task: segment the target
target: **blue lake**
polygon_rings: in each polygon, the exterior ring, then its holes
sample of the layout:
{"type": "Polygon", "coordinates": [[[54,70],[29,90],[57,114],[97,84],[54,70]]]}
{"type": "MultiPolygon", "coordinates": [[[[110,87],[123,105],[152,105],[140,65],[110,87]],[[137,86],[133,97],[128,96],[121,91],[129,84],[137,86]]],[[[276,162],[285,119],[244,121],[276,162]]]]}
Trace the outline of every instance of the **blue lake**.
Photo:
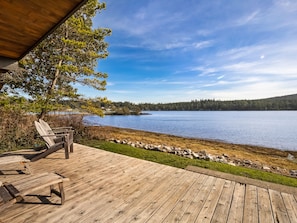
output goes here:
{"type": "Polygon", "coordinates": [[[83,121],[88,125],[100,125],[127,128],[169,134],[179,136],[195,138],[200,138],[225,141],[231,143],[256,145],[284,150],[297,150],[296,140],[297,138],[297,111],[153,111],[149,111],[150,115],[132,116],[106,116],[103,118],[96,116],[86,116],[83,121]]]}

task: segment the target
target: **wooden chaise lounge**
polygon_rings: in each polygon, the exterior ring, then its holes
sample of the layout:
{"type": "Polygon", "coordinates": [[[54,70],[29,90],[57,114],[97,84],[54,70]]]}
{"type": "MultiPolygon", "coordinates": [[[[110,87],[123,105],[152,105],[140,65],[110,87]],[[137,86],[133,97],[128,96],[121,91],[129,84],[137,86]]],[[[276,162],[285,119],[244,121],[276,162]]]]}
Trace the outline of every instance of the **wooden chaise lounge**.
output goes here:
{"type": "Polygon", "coordinates": [[[29,174],[33,172],[32,171],[29,164],[32,161],[28,159],[21,155],[8,155],[6,156],[0,156],[0,166],[9,164],[14,163],[20,163],[23,168],[22,172],[29,174]]]}
{"type": "Polygon", "coordinates": [[[70,180],[56,173],[40,173],[42,174],[31,175],[11,184],[7,183],[0,183],[0,212],[6,208],[14,204],[14,203],[24,201],[25,196],[33,193],[37,191],[46,187],[50,187],[50,197],[53,193],[61,198],[61,204],[65,203],[65,195],[63,187],[63,182],[70,180]],[[59,192],[53,187],[58,184],[59,192]]]}

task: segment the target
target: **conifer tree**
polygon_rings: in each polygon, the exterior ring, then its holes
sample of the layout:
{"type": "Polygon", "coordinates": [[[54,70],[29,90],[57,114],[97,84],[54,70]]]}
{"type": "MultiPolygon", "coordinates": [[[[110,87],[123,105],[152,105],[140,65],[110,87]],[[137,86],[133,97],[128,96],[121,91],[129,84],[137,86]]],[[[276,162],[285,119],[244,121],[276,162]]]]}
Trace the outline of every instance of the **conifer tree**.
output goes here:
{"type": "Polygon", "coordinates": [[[96,14],[105,8],[105,3],[101,3],[96,0],[89,0],[86,4],[50,35],[33,50],[29,54],[25,56],[21,62],[24,69],[23,77],[21,82],[13,82],[10,87],[13,89],[20,89],[25,93],[31,97],[39,112],[41,118],[49,111],[56,109],[61,105],[59,102],[66,99],[75,99],[80,97],[74,84],[78,84],[90,86],[97,90],[105,90],[107,74],[101,72],[95,71],[98,59],[105,59],[108,55],[107,49],[108,45],[105,41],[105,37],[111,35],[111,30],[107,28],[93,28],[92,19],[96,14]]]}

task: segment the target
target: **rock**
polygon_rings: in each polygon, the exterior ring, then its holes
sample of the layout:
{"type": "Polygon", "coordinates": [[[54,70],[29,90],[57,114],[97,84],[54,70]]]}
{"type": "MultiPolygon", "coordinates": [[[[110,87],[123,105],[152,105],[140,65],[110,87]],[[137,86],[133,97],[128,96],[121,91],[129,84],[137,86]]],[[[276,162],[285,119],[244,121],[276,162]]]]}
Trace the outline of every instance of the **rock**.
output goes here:
{"type": "Polygon", "coordinates": [[[211,155],[210,154],[206,154],[205,159],[205,160],[209,161],[213,161],[214,159],[215,158],[211,155]]]}
{"type": "Polygon", "coordinates": [[[296,158],[291,154],[289,153],[287,157],[288,160],[292,161],[296,158]]]}
{"type": "Polygon", "coordinates": [[[217,162],[223,163],[227,163],[227,161],[225,157],[223,156],[217,156],[215,160],[217,162]]]}
{"type": "Polygon", "coordinates": [[[297,177],[297,170],[290,170],[290,175],[296,177],[297,177]]]}
{"type": "Polygon", "coordinates": [[[152,145],[150,148],[150,150],[159,151],[160,151],[160,146],[152,145]]]}
{"type": "Polygon", "coordinates": [[[252,161],[248,160],[244,160],[243,163],[244,164],[248,165],[252,165],[252,161]]]}
{"type": "Polygon", "coordinates": [[[230,165],[232,166],[236,166],[236,164],[231,161],[231,162],[226,163],[230,165]]]}
{"type": "Polygon", "coordinates": [[[263,166],[262,169],[267,171],[272,169],[269,168],[271,167],[266,166],[263,166]]]}
{"type": "Polygon", "coordinates": [[[206,151],[203,150],[199,152],[200,154],[206,156],[207,155],[206,151]]]}
{"type": "Polygon", "coordinates": [[[191,149],[184,149],[184,153],[189,155],[193,153],[192,152],[191,149]]]}
{"type": "Polygon", "coordinates": [[[172,153],[173,150],[172,147],[168,146],[163,146],[164,152],[171,153],[172,153]]]}
{"type": "Polygon", "coordinates": [[[192,156],[196,159],[199,159],[199,154],[195,152],[192,152],[192,156]]]}
{"type": "Polygon", "coordinates": [[[230,157],[226,154],[222,154],[223,156],[224,157],[228,159],[230,157]]]}
{"type": "Polygon", "coordinates": [[[183,157],[191,159],[193,159],[193,156],[188,154],[184,154],[186,155],[183,155],[183,157]]]}

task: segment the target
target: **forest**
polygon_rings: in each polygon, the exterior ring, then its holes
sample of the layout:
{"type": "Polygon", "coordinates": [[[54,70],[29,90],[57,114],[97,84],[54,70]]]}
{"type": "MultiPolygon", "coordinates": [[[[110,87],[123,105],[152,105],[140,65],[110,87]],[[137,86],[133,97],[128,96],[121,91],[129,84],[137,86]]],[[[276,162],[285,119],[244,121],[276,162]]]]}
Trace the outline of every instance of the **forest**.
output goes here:
{"type": "Polygon", "coordinates": [[[264,99],[250,100],[235,100],[225,101],[209,99],[201,100],[193,100],[189,102],[163,103],[145,103],[135,104],[127,102],[123,103],[117,102],[113,102],[113,105],[117,107],[120,106],[124,106],[135,109],[135,107],[139,107],[139,110],[144,111],[227,111],[236,110],[240,111],[247,110],[297,110],[297,94],[284,96],[268,98],[264,99]]]}
{"type": "MultiPolygon", "coordinates": [[[[96,106],[105,109],[105,114],[122,115],[136,114],[141,114],[147,111],[229,111],[233,110],[240,111],[248,110],[246,111],[257,110],[297,110],[297,94],[293,94],[295,95],[290,95],[263,99],[251,100],[235,100],[225,101],[209,99],[199,100],[193,100],[189,102],[163,103],[143,103],[137,104],[129,102],[99,102],[101,101],[94,102],[96,106]]],[[[68,101],[64,101],[65,105],[73,109],[78,109],[82,106],[80,102],[68,101]]]]}
{"type": "Polygon", "coordinates": [[[224,101],[207,99],[205,100],[192,100],[191,102],[163,103],[154,104],[148,103],[139,104],[140,109],[144,111],[149,111],[149,110],[153,111],[157,110],[162,111],[171,111],[169,110],[178,111],[176,110],[183,111],[214,111],[245,110],[297,110],[297,94],[293,94],[295,95],[290,95],[278,97],[269,98],[265,99],[249,100],[236,100],[224,101]]]}

